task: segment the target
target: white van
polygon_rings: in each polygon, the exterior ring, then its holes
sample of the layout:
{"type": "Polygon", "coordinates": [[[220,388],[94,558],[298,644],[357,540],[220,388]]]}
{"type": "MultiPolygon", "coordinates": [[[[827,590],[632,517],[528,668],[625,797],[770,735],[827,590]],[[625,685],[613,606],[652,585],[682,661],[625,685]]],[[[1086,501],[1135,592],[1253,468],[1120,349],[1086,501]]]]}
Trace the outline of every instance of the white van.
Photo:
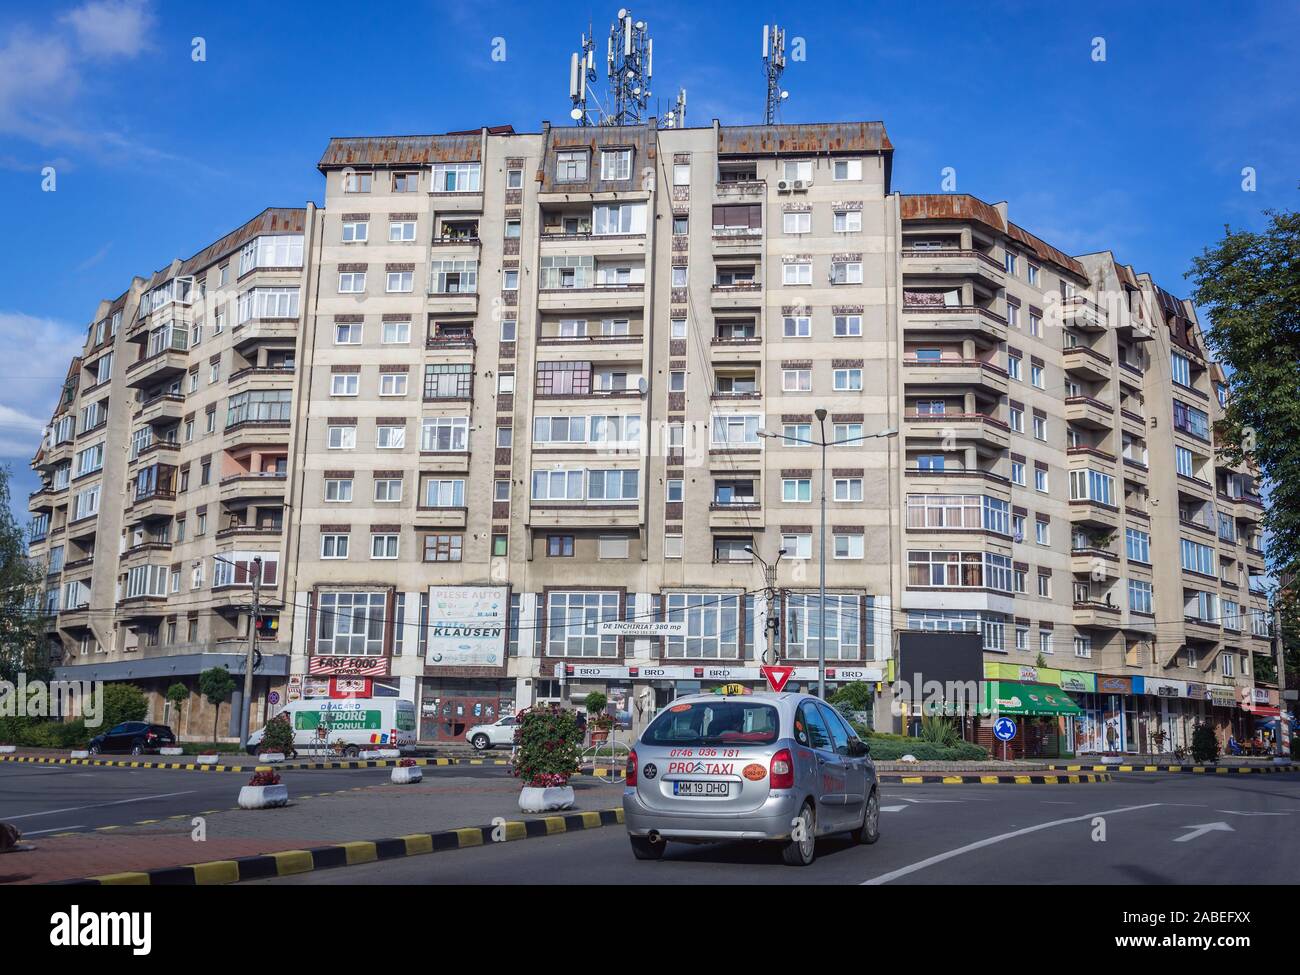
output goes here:
{"type": "MultiPolygon", "coordinates": [[[[309,748],[331,751],[337,743],[344,743],[343,755],[354,758],[365,748],[406,748],[414,745],[416,732],[416,711],[413,701],[392,697],[376,698],[316,699],[294,701],[276,714],[287,713],[294,729],[294,745],[299,751],[309,748]]],[[[250,734],[247,749],[250,754],[258,754],[264,731],[259,729],[250,734]]]]}

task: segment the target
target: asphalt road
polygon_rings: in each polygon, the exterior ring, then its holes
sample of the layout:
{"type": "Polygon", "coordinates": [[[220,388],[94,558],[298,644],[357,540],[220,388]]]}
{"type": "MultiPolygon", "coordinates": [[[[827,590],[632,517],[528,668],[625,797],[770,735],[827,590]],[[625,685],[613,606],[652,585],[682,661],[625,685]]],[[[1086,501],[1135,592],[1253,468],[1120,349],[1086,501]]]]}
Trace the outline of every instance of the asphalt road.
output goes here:
{"type": "MultiPolygon", "coordinates": [[[[182,815],[208,814],[233,808],[238,789],[252,773],[233,773],[0,763],[0,820],[13,822],[29,837],[130,825],[182,815]]],[[[284,772],[297,795],[387,783],[390,768],[284,772]]],[[[496,768],[481,766],[455,766],[455,775],[479,778],[500,774],[496,768]]],[[[358,838],[370,838],[363,824],[358,824],[358,838]]]]}
{"type": "MultiPolygon", "coordinates": [[[[846,837],[820,840],[817,860],[808,868],[785,867],[774,848],[745,844],[671,845],[662,862],[634,861],[623,828],[613,827],[311,873],[262,883],[293,884],[483,884],[498,883],[597,884],[825,883],[832,884],[1174,884],[1295,883],[1300,874],[1300,845],[1293,841],[1300,823],[1300,774],[1226,776],[1118,773],[1111,783],[1061,786],[887,786],[883,795],[882,838],[875,846],[853,846],[846,837]]],[[[611,787],[611,806],[622,793],[611,787]]]]}

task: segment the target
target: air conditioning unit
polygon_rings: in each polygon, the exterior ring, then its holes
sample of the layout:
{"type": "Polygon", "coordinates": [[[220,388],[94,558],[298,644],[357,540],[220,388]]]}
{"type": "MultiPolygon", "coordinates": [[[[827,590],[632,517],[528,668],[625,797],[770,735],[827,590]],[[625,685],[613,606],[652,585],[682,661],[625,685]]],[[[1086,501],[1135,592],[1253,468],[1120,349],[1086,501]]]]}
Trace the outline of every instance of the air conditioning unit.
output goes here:
{"type": "Polygon", "coordinates": [[[798,185],[798,181],[795,181],[792,185],[792,181],[782,179],[778,181],[777,186],[778,192],[790,192],[793,186],[798,185]]]}
{"type": "Polygon", "coordinates": [[[805,191],[811,187],[811,181],[807,180],[793,180],[793,189],[797,191],[805,191]]]}

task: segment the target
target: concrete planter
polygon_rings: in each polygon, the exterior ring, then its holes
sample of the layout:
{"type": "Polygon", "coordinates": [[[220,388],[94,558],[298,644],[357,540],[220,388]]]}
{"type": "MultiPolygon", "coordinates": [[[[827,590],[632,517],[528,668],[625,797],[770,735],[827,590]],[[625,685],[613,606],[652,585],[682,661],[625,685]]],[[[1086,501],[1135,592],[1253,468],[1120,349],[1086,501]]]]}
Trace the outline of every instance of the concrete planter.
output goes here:
{"type": "Polygon", "coordinates": [[[218,763],[220,756],[216,754],[210,754],[208,755],[200,755],[196,756],[196,762],[200,765],[215,765],[218,763]]]}
{"type": "Polygon", "coordinates": [[[411,784],[421,782],[423,777],[421,768],[417,767],[396,767],[391,770],[390,781],[394,784],[411,784]]]}
{"type": "Polygon", "coordinates": [[[400,758],[401,754],[400,750],[395,748],[382,748],[365,750],[360,753],[360,758],[364,760],[372,760],[400,758]]]}
{"type": "Polygon", "coordinates": [[[7,745],[0,745],[0,754],[13,754],[16,750],[16,745],[7,745]]]}
{"type": "Polygon", "coordinates": [[[276,753],[259,753],[258,758],[258,762],[269,763],[277,763],[285,761],[286,757],[284,753],[274,752],[276,753]]]}
{"type": "Polygon", "coordinates": [[[74,750],[70,752],[70,758],[75,759],[86,759],[91,757],[89,750],[74,750]]]}
{"type": "Polygon", "coordinates": [[[1116,765],[1123,764],[1125,760],[1122,756],[1101,756],[1100,760],[1102,764],[1111,765],[1116,765]]]}
{"type": "Polygon", "coordinates": [[[243,809],[260,809],[281,807],[287,804],[289,797],[286,784],[258,786],[247,785],[241,788],[238,799],[238,806],[243,809]]]}
{"type": "Polygon", "coordinates": [[[160,755],[167,756],[176,756],[183,755],[184,752],[182,748],[176,747],[169,748],[161,748],[159,751],[160,755]]]}
{"type": "Polygon", "coordinates": [[[574,789],[570,786],[541,788],[525,786],[521,791],[518,808],[527,813],[538,813],[570,809],[575,801],[574,789]]]}

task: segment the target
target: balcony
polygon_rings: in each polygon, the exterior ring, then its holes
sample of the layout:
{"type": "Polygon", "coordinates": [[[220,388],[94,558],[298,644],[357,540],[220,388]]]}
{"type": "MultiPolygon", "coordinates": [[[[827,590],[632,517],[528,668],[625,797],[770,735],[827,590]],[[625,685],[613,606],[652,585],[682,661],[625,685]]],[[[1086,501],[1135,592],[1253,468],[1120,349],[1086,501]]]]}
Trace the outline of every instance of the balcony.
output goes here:
{"type": "Polygon", "coordinates": [[[644,257],[646,236],[642,233],[610,234],[596,234],[585,232],[565,232],[543,233],[540,239],[541,253],[549,255],[558,254],[579,257],[603,258],[644,257]]]}
{"type": "Polygon", "coordinates": [[[183,419],[185,399],[183,395],[167,393],[157,395],[141,403],[133,418],[136,424],[146,424],[152,426],[171,426],[183,419]]]}
{"type": "Polygon", "coordinates": [[[617,335],[593,334],[595,335],[572,336],[544,335],[538,338],[536,343],[539,349],[544,349],[547,358],[562,361],[568,360],[587,361],[595,357],[604,362],[641,363],[644,352],[644,334],[617,335]]]}
{"type": "Polygon", "coordinates": [[[468,291],[453,290],[449,291],[438,291],[431,289],[428,293],[428,309],[435,314],[460,315],[472,316],[477,314],[479,302],[478,290],[468,291]]]}
{"type": "Polygon", "coordinates": [[[766,198],[767,184],[765,180],[755,179],[716,182],[714,194],[715,200],[725,203],[746,202],[761,202],[766,198]]]}
{"type": "MultiPolygon", "coordinates": [[[[54,500],[56,493],[51,487],[45,487],[37,491],[33,492],[29,495],[28,512],[34,514],[44,513],[52,514],[54,507],[54,500]]],[[[39,540],[33,537],[33,541],[39,540]]]]}
{"type": "Polygon", "coordinates": [[[1079,378],[1094,382],[1108,382],[1113,376],[1112,361],[1108,356],[1085,346],[1075,346],[1062,350],[1062,365],[1066,372],[1079,378]]]}
{"type": "Polygon", "coordinates": [[[601,505],[597,503],[559,503],[532,501],[529,506],[528,527],[532,529],[566,528],[585,529],[616,528],[635,529],[642,525],[639,502],[601,505]]]}
{"type": "Polygon", "coordinates": [[[1077,527],[1109,531],[1115,531],[1119,525],[1119,511],[1117,507],[1088,499],[1070,500],[1070,520],[1072,525],[1077,527]]]}
{"type": "Polygon", "coordinates": [[[232,328],[233,347],[241,352],[254,345],[262,343],[296,343],[298,335],[297,321],[281,319],[251,319],[232,328]]]}
{"type": "Polygon", "coordinates": [[[215,537],[219,540],[226,540],[237,539],[242,541],[251,540],[279,539],[283,533],[283,524],[277,524],[264,525],[260,524],[234,524],[217,530],[215,537]]]}
{"type": "Polygon", "coordinates": [[[990,361],[959,358],[932,360],[923,360],[904,355],[903,363],[905,368],[904,383],[931,386],[978,387],[997,395],[1006,394],[1008,387],[1007,372],[990,361]]]}
{"type": "Polygon", "coordinates": [[[1076,295],[1062,300],[1060,305],[1063,324],[1068,327],[1073,327],[1088,331],[1102,331],[1106,329],[1108,317],[1102,309],[1082,295],[1076,295]]]}
{"type": "Polygon", "coordinates": [[[1121,628],[1122,613],[1119,607],[1103,602],[1090,600],[1081,602],[1076,600],[1073,604],[1072,620],[1073,626],[1097,629],[1117,629],[1121,628]]]}
{"type": "Polygon", "coordinates": [[[711,288],[710,305],[713,310],[721,311],[744,309],[762,309],[764,290],[760,281],[724,284],[714,284],[711,288]]]}
{"type": "Polygon", "coordinates": [[[1002,288],[1005,284],[1005,269],[1003,264],[980,251],[954,248],[950,249],[903,248],[901,252],[901,269],[904,276],[913,275],[929,277],[952,277],[977,280],[994,289],[1002,288]]]}
{"type": "Polygon", "coordinates": [[[752,256],[761,257],[765,239],[762,228],[714,227],[712,231],[713,254],[725,257],[752,256]]]}
{"type": "Polygon", "coordinates": [[[713,501],[709,507],[709,527],[716,529],[760,529],[765,525],[760,504],[755,501],[737,502],[727,502],[713,501]]]}
{"type": "Polygon", "coordinates": [[[1006,338],[1007,319],[984,307],[935,304],[905,304],[902,308],[903,327],[910,332],[954,336],[978,335],[999,342],[1006,338]]]}
{"type": "Polygon", "coordinates": [[[149,561],[150,555],[170,553],[173,547],[171,542],[156,541],[144,541],[126,549],[121,556],[120,562],[122,569],[149,561]]]}
{"type": "Polygon", "coordinates": [[[256,502],[267,500],[280,500],[284,499],[287,480],[287,474],[280,472],[249,472],[224,477],[220,483],[220,499],[223,503],[256,502]]]}
{"type": "Polygon", "coordinates": [[[1085,575],[1092,576],[1099,570],[1104,571],[1108,577],[1118,577],[1118,556],[1107,549],[1088,546],[1071,548],[1071,573],[1078,575],[1085,575]]]}
{"type": "Polygon", "coordinates": [[[168,611],[168,598],[164,595],[145,594],[121,599],[117,602],[118,615],[124,619],[158,619],[166,615],[168,611]]]}
{"type": "Polygon", "coordinates": [[[1222,628],[1220,622],[1207,620],[1192,616],[1184,616],[1184,636],[1186,640],[1210,643],[1217,643],[1222,635],[1222,628]]]}
{"type": "Polygon", "coordinates": [[[286,443],[291,421],[287,420],[246,420],[224,427],[226,449],[234,450],[243,447],[272,446],[282,445],[286,443]]]}
{"type": "Polygon", "coordinates": [[[599,285],[584,287],[567,287],[540,289],[538,293],[538,309],[543,312],[556,312],[606,309],[617,311],[621,310],[630,311],[643,309],[645,299],[644,283],[629,283],[627,284],[599,285]]]}
{"type": "Polygon", "coordinates": [[[127,523],[135,523],[158,518],[172,518],[175,513],[175,491],[168,489],[158,489],[141,496],[137,496],[133,504],[127,509],[127,523]]]}
{"type": "Polygon", "coordinates": [[[189,364],[188,345],[188,334],[180,329],[172,329],[169,338],[156,342],[151,334],[149,350],[145,357],[127,366],[126,372],[127,386],[133,388],[146,388],[179,378],[187,372],[189,364]],[[154,345],[162,345],[155,349],[154,345]]]}
{"type": "Polygon", "coordinates": [[[462,529],[467,527],[467,517],[468,509],[464,506],[429,506],[421,505],[416,508],[415,519],[415,526],[419,529],[429,528],[436,529],[462,529]]]}
{"type": "Polygon", "coordinates": [[[906,477],[915,479],[917,484],[931,485],[952,493],[967,493],[980,488],[993,491],[1000,497],[1004,494],[1010,495],[1010,479],[991,470],[947,468],[941,469],[922,469],[908,466],[903,472],[906,477]]]}
{"type": "Polygon", "coordinates": [[[907,411],[904,415],[904,433],[909,442],[923,440],[941,440],[951,436],[960,442],[970,443],[995,451],[1008,449],[1010,442],[1010,431],[1006,423],[991,415],[980,413],[955,413],[923,414],[907,411]]]}
{"type": "Polygon", "coordinates": [[[1114,427],[1114,409],[1111,405],[1087,395],[1069,396],[1064,400],[1065,410],[1065,419],[1069,422],[1089,429],[1108,430],[1114,427]]]}
{"type": "Polygon", "coordinates": [[[291,367],[249,366],[232,372],[227,381],[229,392],[234,393],[250,389],[270,389],[283,388],[283,383],[287,380],[291,382],[296,370],[291,367]]]}

